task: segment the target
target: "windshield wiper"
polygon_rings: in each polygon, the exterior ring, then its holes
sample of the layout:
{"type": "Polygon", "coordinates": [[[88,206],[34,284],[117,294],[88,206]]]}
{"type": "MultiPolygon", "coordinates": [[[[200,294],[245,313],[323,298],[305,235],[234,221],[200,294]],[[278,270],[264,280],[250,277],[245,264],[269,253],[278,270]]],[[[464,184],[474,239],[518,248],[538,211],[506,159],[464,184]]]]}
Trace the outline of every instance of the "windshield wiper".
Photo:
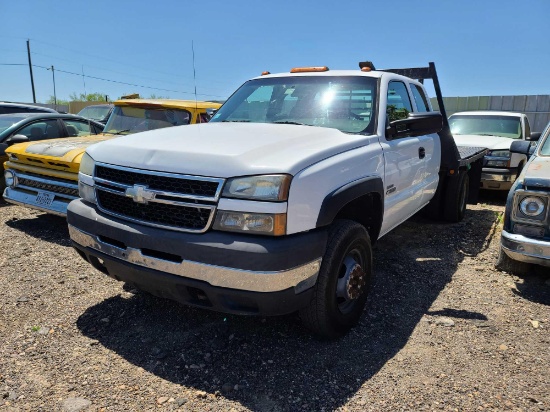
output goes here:
{"type": "Polygon", "coordinates": [[[484,136],[492,136],[497,137],[501,137],[503,136],[493,135],[495,134],[484,133],[480,133],[477,135],[484,136]]]}
{"type": "Polygon", "coordinates": [[[125,129],[115,132],[107,131],[103,131],[103,133],[106,133],[114,135],[119,135],[130,131],[130,129],[125,129]]]}
{"type": "Polygon", "coordinates": [[[250,120],[224,120],[221,122],[250,122],[250,120]]]}
{"type": "Polygon", "coordinates": [[[275,121],[271,123],[278,124],[286,124],[299,125],[312,126],[310,125],[298,122],[292,121],[275,121]]]}

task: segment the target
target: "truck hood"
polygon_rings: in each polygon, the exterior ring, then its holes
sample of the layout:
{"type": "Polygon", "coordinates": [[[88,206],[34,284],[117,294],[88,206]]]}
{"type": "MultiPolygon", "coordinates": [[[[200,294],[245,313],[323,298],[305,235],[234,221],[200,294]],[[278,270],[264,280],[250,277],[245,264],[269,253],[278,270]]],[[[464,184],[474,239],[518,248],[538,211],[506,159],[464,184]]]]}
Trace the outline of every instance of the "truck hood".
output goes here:
{"type": "Polygon", "coordinates": [[[536,157],[530,162],[526,166],[523,171],[521,179],[523,180],[523,185],[533,188],[550,189],[550,157],[536,157]]]}
{"type": "Polygon", "coordinates": [[[485,147],[491,150],[509,150],[512,143],[517,139],[512,139],[504,137],[496,136],[465,135],[453,135],[455,142],[457,146],[472,146],[485,147]]]}
{"type": "Polygon", "coordinates": [[[225,178],[235,176],[274,173],[285,173],[294,174],[306,167],[333,155],[365,145],[368,140],[362,135],[346,134],[336,129],[308,126],[259,123],[209,123],[196,125],[174,127],[131,135],[111,140],[89,148],[87,152],[97,161],[122,166],[159,171],[225,178]]]}
{"type": "Polygon", "coordinates": [[[87,147],[93,144],[116,137],[111,134],[101,134],[82,137],[66,138],[53,139],[16,144],[10,147],[5,152],[12,153],[19,155],[27,155],[34,158],[41,157],[53,158],[64,161],[73,162],[77,156],[83,154],[87,147]]]}

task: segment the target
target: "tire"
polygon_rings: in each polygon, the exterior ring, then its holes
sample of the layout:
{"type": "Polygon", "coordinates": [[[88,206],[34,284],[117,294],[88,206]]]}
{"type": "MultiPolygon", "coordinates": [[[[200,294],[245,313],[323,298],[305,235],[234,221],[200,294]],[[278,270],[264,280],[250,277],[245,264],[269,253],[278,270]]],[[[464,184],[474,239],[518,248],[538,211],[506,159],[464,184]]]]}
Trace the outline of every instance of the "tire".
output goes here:
{"type": "Polygon", "coordinates": [[[495,267],[499,270],[512,274],[519,275],[524,275],[528,274],[532,266],[528,263],[517,261],[511,258],[506,254],[501,246],[499,250],[499,255],[495,267]]]}
{"type": "Polygon", "coordinates": [[[453,223],[460,222],[463,218],[465,214],[469,190],[469,176],[467,172],[464,172],[459,175],[456,189],[453,187],[448,187],[446,195],[445,204],[443,214],[444,220],[453,223]]]}
{"type": "Polygon", "coordinates": [[[371,285],[372,271],[372,249],[369,235],[364,226],[350,220],[337,220],[330,227],[328,244],[322,262],[313,297],[309,304],[299,312],[304,325],[318,337],[322,339],[335,339],[342,336],[357,324],[363,311],[371,285]]]}

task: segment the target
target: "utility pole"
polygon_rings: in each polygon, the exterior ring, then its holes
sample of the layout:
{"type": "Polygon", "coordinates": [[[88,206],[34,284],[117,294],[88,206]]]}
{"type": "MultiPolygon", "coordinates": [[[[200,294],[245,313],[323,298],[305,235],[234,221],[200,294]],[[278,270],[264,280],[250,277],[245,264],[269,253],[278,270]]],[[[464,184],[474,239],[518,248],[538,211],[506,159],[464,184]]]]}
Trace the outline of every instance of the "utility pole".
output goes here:
{"type": "Polygon", "coordinates": [[[53,80],[54,98],[54,104],[56,107],[57,110],[56,90],[55,85],[55,78],[54,67],[52,64],[51,68],[53,80]]]}
{"type": "Polygon", "coordinates": [[[33,98],[33,103],[36,103],[35,89],[33,75],[32,66],[30,48],[30,44],[28,39],[26,43],[27,45],[28,59],[30,74],[32,90],[33,98]]]}

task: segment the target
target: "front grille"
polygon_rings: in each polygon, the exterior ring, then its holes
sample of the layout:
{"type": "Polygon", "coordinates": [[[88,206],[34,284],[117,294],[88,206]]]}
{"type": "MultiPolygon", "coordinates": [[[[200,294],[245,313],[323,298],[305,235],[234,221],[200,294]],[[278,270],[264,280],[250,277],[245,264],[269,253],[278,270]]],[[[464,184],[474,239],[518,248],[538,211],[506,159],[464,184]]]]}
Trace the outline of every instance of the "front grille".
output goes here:
{"type": "Polygon", "coordinates": [[[146,185],[149,189],[181,194],[209,197],[215,197],[220,182],[214,181],[199,180],[173,177],[169,177],[165,175],[158,175],[111,168],[97,165],[95,171],[95,177],[114,182],[130,186],[137,184],[146,185]]]}
{"type": "Polygon", "coordinates": [[[215,178],[181,175],[170,173],[155,172],[111,166],[106,164],[96,164],[94,175],[96,194],[99,209],[120,218],[135,221],[147,225],[188,232],[203,232],[208,230],[216,209],[216,205],[224,180],[215,178]]]}
{"type": "Polygon", "coordinates": [[[170,204],[151,202],[144,204],[135,203],[133,199],[101,190],[97,190],[97,198],[99,203],[99,207],[115,214],[136,220],[152,224],[186,229],[194,231],[203,231],[208,223],[213,210],[209,208],[193,207],[170,204]]]}
{"type": "Polygon", "coordinates": [[[18,185],[23,186],[34,188],[40,190],[61,194],[67,195],[75,198],[79,197],[78,189],[75,183],[66,183],[75,187],[68,187],[55,184],[55,181],[51,181],[51,183],[48,183],[27,178],[19,177],[18,180],[18,185]]]}

